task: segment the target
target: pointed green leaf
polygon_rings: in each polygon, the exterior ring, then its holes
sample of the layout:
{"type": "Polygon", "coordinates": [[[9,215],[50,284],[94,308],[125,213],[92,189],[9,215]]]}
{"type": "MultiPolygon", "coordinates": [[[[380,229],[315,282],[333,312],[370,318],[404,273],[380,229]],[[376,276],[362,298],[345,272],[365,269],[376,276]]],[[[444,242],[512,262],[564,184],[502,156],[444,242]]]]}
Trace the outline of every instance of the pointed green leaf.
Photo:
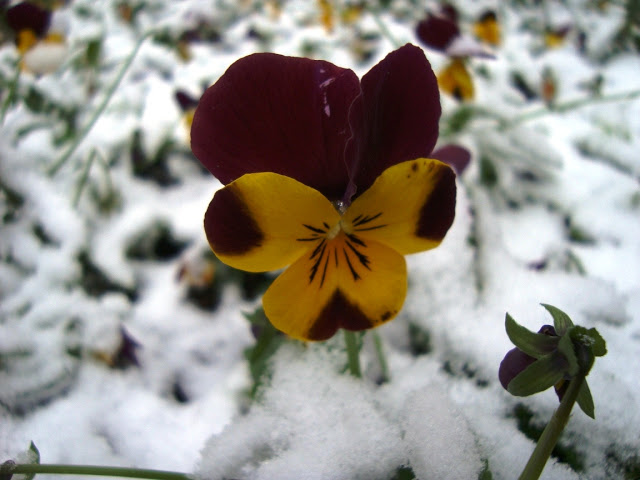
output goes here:
{"type": "Polygon", "coordinates": [[[31,456],[32,461],[29,463],[35,464],[39,464],[40,462],[40,453],[38,449],[33,441],[31,441],[29,449],[29,452],[31,456]]]}
{"type": "MultiPolygon", "coordinates": [[[[20,453],[16,459],[16,463],[20,464],[24,464],[35,465],[40,464],[40,455],[39,451],[33,442],[30,443],[29,449],[20,453]]],[[[21,476],[23,480],[33,480],[36,474],[34,473],[26,473],[21,476]]]]}
{"type": "Polygon", "coordinates": [[[567,329],[573,326],[573,322],[568,315],[556,307],[546,304],[540,304],[550,313],[554,320],[554,327],[556,331],[557,335],[562,336],[566,333],[567,329]]]}
{"type": "Polygon", "coordinates": [[[563,378],[568,366],[566,359],[558,352],[554,352],[537,360],[511,380],[507,389],[513,396],[528,396],[545,390],[554,385],[563,378]]]}
{"type": "Polygon", "coordinates": [[[569,334],[561,337],[558,344],[558,350],[566,359],[568,363],[568,372],[571,377],[577,375],[580,367],[578,361],[575,351],[574,346],[571,335],[569,334]]]}
{"type": "Polygon", "coordinates": [[[505,326],[507,334],[514,345],[524,353],[535,358],[540,358],[554,351],[557,347],[559,341],[558,337],[533,332],[518,324],[507,312],[505,322],[505,326]]]}
{"type": "Polygon", "coordinates": [[[584,413],[593,419],[595,419],[595,408],[593,399],[589,388],[586,379],[582,385],[578,394],[577,403],[584,413]]]}

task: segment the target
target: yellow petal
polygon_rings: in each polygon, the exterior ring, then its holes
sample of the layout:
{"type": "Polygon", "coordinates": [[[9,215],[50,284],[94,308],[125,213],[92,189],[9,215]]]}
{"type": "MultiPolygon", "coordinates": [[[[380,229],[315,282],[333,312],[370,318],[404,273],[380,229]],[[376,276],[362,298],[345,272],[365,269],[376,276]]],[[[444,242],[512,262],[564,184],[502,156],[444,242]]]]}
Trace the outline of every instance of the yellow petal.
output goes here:
{"type": "Polygon", "coordinates": [[[219,259],[232,267],[253,272],[269,271],[285,267],[303,255],[317,239],[339,222],[340,216],[329,200],[317,191],[289,177],[269,172],[245,174],[217,192],[210,203],[204,218],[205,229],[210,246],[219,259]]]}
{"type": "Polygon", "coordinates": [[[354,242],[343,231],[334,238],[317,242],[314,248],[294,263],[274,281],[263,297],[263,304],[266,315],[276,328],[295,338],[302,340],[324,340],[332,336],[339,327],[355,331],[372,328],[392,319],[400,311],[406,295],[407,283],[406,265],[403,256],[386,246],[373,241],[354,242]]]}
{"type": "Polygon", "coordinates": [[[456,188],[454,171],[448,166],[438,160],[421,158],[392,166],[383,172],[369,189],[354,201],[345,214],[343,221],[345,231],[356,238],[380,242],[392,248],[401,254],[408,254],[430,249],[439,245],[452,223],[455,215],[456,188]]]}
{"type": "Polygon", "coordinates": [[[459,100],[464,101],[472,100],[474,97],[474,88],[472,79],[466,68],[463,60],[459,58],[454,58],[450,64],[445,67],[445,69],[440,72],[437,77],[438,84],[441,90],[459,100]]]}
{"type": "Polygon", "coordinates": [[[495,15],[487,14],[475,23],[473,27],[474,33],[477,38],[491,45],[496,46],[500,45],[501,37],[500,26],[495,15]]]}
{"type": "Polygon", "coordinates": [[[37,42],[37,38],[35,34],[32,30],[28,29],[24,29],[19,31],[17,35],[17,48],[19,53],[23,54],[34,46],[37,42]]]}

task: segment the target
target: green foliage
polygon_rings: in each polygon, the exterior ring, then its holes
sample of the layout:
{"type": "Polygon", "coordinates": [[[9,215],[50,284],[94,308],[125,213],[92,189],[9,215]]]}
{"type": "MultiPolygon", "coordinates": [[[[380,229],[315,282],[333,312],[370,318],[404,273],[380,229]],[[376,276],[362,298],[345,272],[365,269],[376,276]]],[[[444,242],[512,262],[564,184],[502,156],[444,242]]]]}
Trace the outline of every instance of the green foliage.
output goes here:
{"type": "Polygon", "coordinates": [[[478,476],[478,480],[493,480],[493,476],[490,469],[489,465],[489,461],[485,458],[483,461],[483,468],[480,472],[478,476]]]}
{"type": "Polygon", "coordinates": [[[479,165],[480,169],[480,182],[485,186],[490,188],[496,186],[499,179],[498,172],[494,164],[487,156],[483,155],[480,159],[479,165]]]}
{"type": "Polygon", "coordinates": [[[125,253],[128,258],[139,260],[159,260],[161,261],[170,260],[176,257],[183,251],[188,242],[176,238],[173,233],[168,223],[161,220],[152,223],[149,227],[139,233],[130,241],[125,253]]]}
{"type": "Polygon", "coordinates": [[[138,291],[134,288],[126,287],[115,282],[108,277],[92,260],[88,252],[84,251],[79,254],[77,260],[81,269],[81,273],[80,284],[87,294],[93,296],[100,297],[108,292],[116,292],[124,294],[129,300],[134,301],[138,296],[138,291]]]}
{"type": "Polygon", "coordinates": [[[445,137],[457,134],[465,130],[471,121],[477,114],[475,107],[468,105],[462,105],[451,114],[444,118],[442,124],[442,136],[445,137]]]}
{"type": "Polygon", "coordinates": [[[244,314],[245,318],[251,323],[252,332],[256,338],[256,342],[253,346],[246,349],[244,353],[249,365],[250,374],[253,382],[249,393],[251,398],[255,398],[260,388],[271,377],[270,361],[281,345],[286,341],[286,337],[280,332],[274,328],[267,318],[261,306],[253,312],[244,314]]]}
{"type": "Polygon", "coordinates": [[[426,355],[432,351],[432,349],[430,333],[414,322],[409,322],[408,325],[409,347],[411,354],[414,356],[426,355]]]}
{"type": "Polygon", "coordinates": [[[415,480],[416,478],[414,472],[410,466],[400,466],[396,471],[394,475],[390,480],[415,480]]]}

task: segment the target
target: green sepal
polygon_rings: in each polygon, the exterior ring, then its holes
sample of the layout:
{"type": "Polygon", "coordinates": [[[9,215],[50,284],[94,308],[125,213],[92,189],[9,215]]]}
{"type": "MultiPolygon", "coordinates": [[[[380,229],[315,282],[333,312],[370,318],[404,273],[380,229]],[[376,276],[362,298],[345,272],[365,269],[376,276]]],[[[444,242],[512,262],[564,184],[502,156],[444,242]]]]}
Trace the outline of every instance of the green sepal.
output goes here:
{"type": "MultiPolygon", "coordinates": [[[[565,335],[561,337],[558,343],[557,350],[564,356],[568,363],[568,368],[567,373],[572,377],[578,374],[580,367],[575,351],[573,342],[570,334],[571,330],[569,330],[569,334],[565,335]]],[[[573,329],[574,327],[570,327],[573,329]]]]}
{"type": "Polygon", "coordinates": [[[540,358],[553,352],[557,347],[559,341],[558,337],[533,332],[518,324],[507,312],[505,320],[505,327],[507,335],[513,344],[520,350],[531,357],[540,358]]]}
{"type": "Polygon", "coordinates": [[[606,342],[595,328],[587,329],[578,325],[576,328],[571,331],[572,340],[590,349],[591,353],[595,356],[603,356],[607,353],[606,342]]]}
{"type": "Polygon", "coordinates": [[[558,336],[563,336],[569,328],[573,326],[573,323],[569,316],[558,308],[548,304],[540,304],[552,315],[554,322],[554,327],[558,336]]]}
{"type": "Polygon", "coordinates": [[[588,385],[586,379],[585,379],[582,385],[578,394],[577,401],[578,405],[584,413],[590,417],[595,420],[595,408],[593,399],[588,385]]]}
{"type": "Polygon", "coordinates": [[[563,378],[568,367],[568,363],[565,357],[557,352],[555,352],[540,358],[526,368],[511,380],[507,387],[508,392],[515,396],[527,396],[544,391],[557,383],[563,378]]]}

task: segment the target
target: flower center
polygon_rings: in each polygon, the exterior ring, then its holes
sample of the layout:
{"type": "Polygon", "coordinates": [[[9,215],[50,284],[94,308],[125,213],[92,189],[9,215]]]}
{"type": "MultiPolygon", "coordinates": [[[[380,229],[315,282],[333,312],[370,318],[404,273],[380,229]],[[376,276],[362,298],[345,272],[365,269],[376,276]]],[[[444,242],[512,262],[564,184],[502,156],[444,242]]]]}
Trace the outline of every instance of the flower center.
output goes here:
{"type": "Polygon", "coordinates": [[[326,236],[327,239],[330,240],[334,239],[342,230],[347,234],[353,234],[353,228],[350,222],[348,222],[341,218],[339,222],[337,223],[327,231],[326,236]]]}

